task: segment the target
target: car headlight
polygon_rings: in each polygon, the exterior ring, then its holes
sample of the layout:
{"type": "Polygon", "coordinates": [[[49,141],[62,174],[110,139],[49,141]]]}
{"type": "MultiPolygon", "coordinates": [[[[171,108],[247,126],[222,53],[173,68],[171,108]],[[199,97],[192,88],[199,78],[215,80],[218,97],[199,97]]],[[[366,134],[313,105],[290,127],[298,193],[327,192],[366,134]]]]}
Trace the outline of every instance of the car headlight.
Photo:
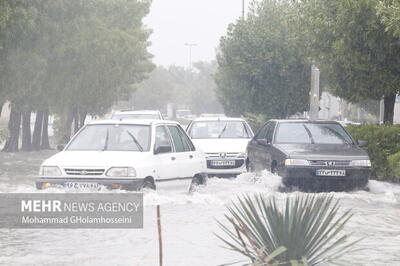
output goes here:
{"type": "Polygon", "coordinates": [[[285,162],[285,166],[305,166],[309,165],[309,162],[307,160],[303,159],[286,159],[285,162]]]}
{"type": "Polygon", "coordinates": [[[247,157],[247,153],[246,152],[242,152],[238,154],[237,157],[238,158],[246,158],[247,157]]]}
{"type": "Polygon", "coordinates": [[[130,167],[112,167],[107,171],[106,175],[112,177],[134,177],[136,176],[136,172],[134,168],[130,167]]]}
{"type": "Polygon", "coordinates": [[[370,160],[353,160],[352,162],[351,160],[350,166],[366,167],[371,167],[371,163],[370,160]]]}
{"type": "Polygon", "coordinates": [[[41,166],[40,170],[39,171],[39,175],[44,176],[61,176],[61,171],[59,167],[55,166],[41,166]]]}

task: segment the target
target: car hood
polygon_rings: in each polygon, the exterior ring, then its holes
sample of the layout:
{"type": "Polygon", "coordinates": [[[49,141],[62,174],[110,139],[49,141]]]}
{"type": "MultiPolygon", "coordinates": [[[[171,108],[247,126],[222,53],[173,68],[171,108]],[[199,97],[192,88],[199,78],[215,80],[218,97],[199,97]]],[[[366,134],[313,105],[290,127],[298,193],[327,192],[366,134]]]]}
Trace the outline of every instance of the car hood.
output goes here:
{"type": "Polygon", "coordinates": [[[48,159],[44,161],[43,165],[56,166],[83,167],[96,167],[119,166],[131,166],[132,164],[143,163],[149,160],[151,153],[147,152],[140,152],[118,151],[63,151],[54,155],[48,159]]]}
{"type": "Polygon", "coordinates": [[[202,150],[206,153],[227,152],[234,152],[232,153],[241,152],[245,152],[246,150],[247,145],[250,140],[251,139],[240,138],[242,139],[224,139],[220,138],[222,139],[192,139],[193,142],[197,149],[201,149],[202,150]]]}
{"type": "Polygon", "coordinates": [[[276,144],[275,147],[279,149],[292,158],[300,158],[312,160],[321,160],[325,159],[338,160],[347,160],[368,159],[368,154],[360,148],[356,146],[352,145],[323,144],[276,144]]]}

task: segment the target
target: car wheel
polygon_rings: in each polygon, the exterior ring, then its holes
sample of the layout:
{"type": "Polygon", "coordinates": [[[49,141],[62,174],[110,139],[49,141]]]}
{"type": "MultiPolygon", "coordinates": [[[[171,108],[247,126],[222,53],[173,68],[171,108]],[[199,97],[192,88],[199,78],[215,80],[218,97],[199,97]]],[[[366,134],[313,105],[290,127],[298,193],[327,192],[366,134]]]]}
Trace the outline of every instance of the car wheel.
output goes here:
{"type": "Polygon", "coordinates": [[[189,192],[191,192],[195,190],[197,186],[202,185],[206,185],[207,181],[207,176],[199,175],[195,175],[192,180],[189,190],[189,192]]]}
{"type": "Polygon", "coordinates": [[[140,190],[147,189],[156,190],[156,187],[153,179],[151,178],[145,178],[140,188],[140,190]]]}
{"type": "Polygon", "coordinates": [[[274,173],[275,175],[276,171],[276,163],[277,162],[273,161],[270,168],[271,169],[271,173],[274,173]]]}

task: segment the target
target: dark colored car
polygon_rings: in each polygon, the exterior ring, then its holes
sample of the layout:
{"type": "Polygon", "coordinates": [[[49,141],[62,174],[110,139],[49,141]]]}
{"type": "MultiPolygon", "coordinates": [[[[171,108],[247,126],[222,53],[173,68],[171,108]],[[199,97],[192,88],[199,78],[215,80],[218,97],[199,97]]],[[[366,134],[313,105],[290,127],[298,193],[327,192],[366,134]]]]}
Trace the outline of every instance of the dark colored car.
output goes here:
{"type": "Polygon", "coordinates": [[[367,153],[360,148],[366,145],[366,141],[355,141],[350,135],[339,123],[332,121],[285,120],[270,120],[264,125],[249,143],[247,147],[248,158],[246,162],[248,171],[255,172],[267,169],[280,175],[285,186],[290,187],[294,186],[304,190],[337,191],[364,188],[367,184],[371,174],[371,164],[367,153]]]}

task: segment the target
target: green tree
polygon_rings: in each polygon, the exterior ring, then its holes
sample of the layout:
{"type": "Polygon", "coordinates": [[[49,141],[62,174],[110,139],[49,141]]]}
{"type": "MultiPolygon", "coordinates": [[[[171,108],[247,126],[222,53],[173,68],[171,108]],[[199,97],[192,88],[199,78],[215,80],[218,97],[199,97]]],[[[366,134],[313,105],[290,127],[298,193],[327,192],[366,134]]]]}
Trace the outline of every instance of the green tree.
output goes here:
{"type": "Polygon", "coordinates": [[[215,112],[221,112],[222,109],[215,94],[215,84],[213,76],[216,69],[216,62],[195,62],[192,69],[176,66],[171,66],[167,68],[159,66],[151,73],[148,79],[137,85],[137,89],[133,94],[131,107],[138,109],[154,109],[165,110],[169,102],[179,108],[183,107],[191,109],[194,113],[215,112]]]}
{"type": "Polygon", "coordinates": [[[291,4],[285,1],[265,0],[259,3],[256,1],[252,2],[251,8],[246,20],[240,20],[229,26],[227,35],[221,38],[217,57],[218,69],[216,76],[217,92],[219,98],[226,111],[231,114],[241,114],[248,112],[259,114],[265,114],[272,117],[284,118],[297,112],[301,112],[308,109],[309,82],[310,66],[305,60],[292,24],[289,19],[291,4]]]}
{"type": "Polygon", "coordinates": [[[147,51],[150,30],[146,29],[142,23],[143,18],[149,11],[150,1],[110,0],[11,0],[0,3],[0,9],[8,9],[8,16],[0,16],[0,55],[2,62],[0,69],[0,97],[4,94],[4,99],[12,102],[12,113],[9,124],[10,136],[4,151],[14,151],[18,149],[19,125],[23,114],[23,149],[31,145],[30,119],[31,111],[36,111],[36,120],[32,140],[32,145],[35,149],[48,147],[47,130],[48,112],[57,113],[63,121],[64,141],[68,140],[71,133],[71,124],[74,120],[75,131],[82,125],[87,114],[95,115],[104,113],[120,98],[129,97],[132,84],[140,82],[153,67],[150,61],[151,56],[147,51]],[[2,21],[8,19],[4,27],[2,21]]]}
{"type": "Polygon", "coordinates": [[[386,26],[386,30],[391,33],[396,37],[400,38],[400,2],[395,0],[385,0],[380,2],[378,6],[378,14],[379,14],[382,21],[385,25],[386,26]]]}
{"type": "Polygon", "coordinates": [[[302,34],[307,37],[302,40],[309,49],[309,54],[317,63],[322,70],[323,74],[336,95],[352,102],[357,102],[367,99],[379,100],[384,98],[385,105],[384,122],[393,124],[393,116],[395,96],[399,91],[400,73],[400,41],[390,33],[385,31],[385,26],[377,14],[378,0],[360,0],[354,1],[340,0],[336,1],[322,0],[307,0],[298,2],[298,20],[303,29],[302,34]]]}
{"type": "Polygon", "coordinates": [[[132,97],[132,101],[131,108],[140,109],[154,109],[165,110],[167,102],[173,102],[174,88],[171,78],[170,74],[167,68],[161,66],[157,66],[150,74],[148,78],[141,83],[137,85],[137,90],[133,93],[132,97]]]}

